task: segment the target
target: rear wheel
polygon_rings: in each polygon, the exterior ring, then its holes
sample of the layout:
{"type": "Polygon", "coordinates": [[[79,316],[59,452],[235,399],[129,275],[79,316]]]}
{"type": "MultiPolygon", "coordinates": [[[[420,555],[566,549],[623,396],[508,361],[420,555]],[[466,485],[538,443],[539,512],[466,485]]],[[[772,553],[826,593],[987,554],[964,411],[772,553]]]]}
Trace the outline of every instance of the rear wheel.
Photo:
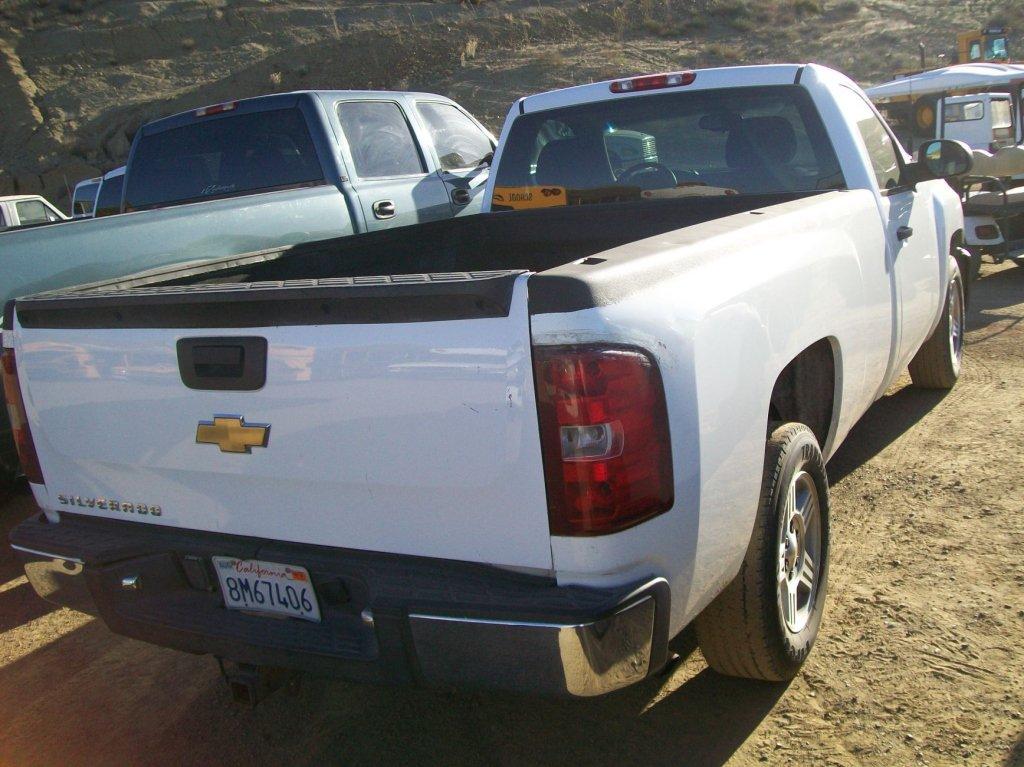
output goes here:
{"type": "Polygon", "coordinates": [[[945,307],[941,320],[931,336],[919,350],[910,363],[909,370],[913,384],[918,388],[935,389],[951,389],[958,379],[961,369],[965,324],[965,306],[963,284],[959,270],[954,264],[946,290],[945,307]]]}
{"type": "Polygon", "coordinates": [[[822,619],[827,584],[829,547],[829,504],[827,479],[823,458],[813,433],[804,424],[788,423],[775,428],[767,441],[761,499],[746,557],[736,578],[695,620],[699,647],[710,666],[722,674],[771,681],[793,679],[810,652],[822,619]]]}

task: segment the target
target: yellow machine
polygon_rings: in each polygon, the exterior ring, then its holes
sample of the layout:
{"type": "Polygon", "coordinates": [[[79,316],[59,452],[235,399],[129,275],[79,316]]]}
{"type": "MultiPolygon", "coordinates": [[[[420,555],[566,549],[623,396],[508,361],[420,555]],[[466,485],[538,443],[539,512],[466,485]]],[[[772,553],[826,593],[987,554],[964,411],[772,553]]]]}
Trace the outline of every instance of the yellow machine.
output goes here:
{"type": "Polygon", "coordinates": [[[1001,62],[1005,63],[1010,61],[1007,36],[1007,30],[1001,27],[990,27],[982,30],[964,32],[957,35],[958,63],[989,62],[1001,62]]]}

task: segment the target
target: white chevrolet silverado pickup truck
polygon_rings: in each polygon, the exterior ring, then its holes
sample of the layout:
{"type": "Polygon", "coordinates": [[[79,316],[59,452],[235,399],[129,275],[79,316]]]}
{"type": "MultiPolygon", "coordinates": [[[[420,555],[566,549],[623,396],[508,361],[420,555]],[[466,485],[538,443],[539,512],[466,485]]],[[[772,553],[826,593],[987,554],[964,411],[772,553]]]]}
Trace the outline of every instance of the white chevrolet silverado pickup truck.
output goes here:
{"type": "Polygon", "coordinates": [[[591,84],[523,98],[508,113],[488,188],[489,212],[17,299],[5,311],[2,372],[23,466],[42,512],[13,529],[11,540],[35,589],[46,598],[99,615],[114,633],[221,659],[234,689],[254,698],[278,668],[360,679],[593,696],[632,684],[666,668],[676,639],[691,623],[710,666],[726,674],[769,680],[792,678],[807,657],[822,620],[830,553],[827,460],[865,411],[908,365],[916,386],[951,388],[959,375],[964,325],[959,200],[942,178],[970,170],[963,145],[933,140],[911,159],[853,82],[821,66],[779,65],[681,72],[591,84]]]}

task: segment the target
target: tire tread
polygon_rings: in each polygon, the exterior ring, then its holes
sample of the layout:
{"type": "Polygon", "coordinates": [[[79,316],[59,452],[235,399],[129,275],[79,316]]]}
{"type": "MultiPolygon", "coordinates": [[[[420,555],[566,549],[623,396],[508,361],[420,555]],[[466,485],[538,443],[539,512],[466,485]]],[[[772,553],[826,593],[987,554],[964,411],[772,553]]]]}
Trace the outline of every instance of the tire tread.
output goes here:
{"type": "Polygon", "coordinates": [[[773,547],[776,523],[774,494],[784,467],[784,458],[790,446],[802,435],[812,433],[804,424],[787,422],[774,429],[767,444],[759,510],[747,552],[738,575],[701,614],[695,622],[700,647],[705,659],[713,669],[722,674],[772,681],[782,681],[792,678],[796,670],[779,662],[778,654],[769,642],[773,632],[768,623],[769,617],[761,606],[774,603],[776,584],[765,577],[762,571],[766,547],[773,547]]]}
{"type": "Polygon", "coordinates": [[[953,388],[959,378],[959,371],[952,362],[949,347],[949,327],[948,308],[950,299],[949,290],[955,285],[961,292],[961,306],[965,308],[965,297],[962,279],[958,269],[952,274],[946,289],[942,319],[932,334],[921,347],[909,364],[909,372],[914,386],[918,388],[947,390],[953,388]]]}

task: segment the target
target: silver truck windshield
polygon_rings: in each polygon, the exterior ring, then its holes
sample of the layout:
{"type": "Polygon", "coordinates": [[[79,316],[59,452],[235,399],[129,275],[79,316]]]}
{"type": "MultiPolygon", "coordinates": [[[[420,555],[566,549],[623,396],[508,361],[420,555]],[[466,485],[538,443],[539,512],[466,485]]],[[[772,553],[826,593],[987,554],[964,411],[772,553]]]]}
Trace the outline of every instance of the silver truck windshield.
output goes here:
{"type": "Polygon", "coordinates": [[[133,154],[125,192],[125,210],[137,210],[323,182],[323,172],[302,113],[298,109],[289,108],[241,114],[196,121],[183,126],[142,137],[133,154]]]}
{"type": "Polygon", "coordinates": [[[698,196],[800,192],[845,188],[845,182],[826,131],[806,91],[796,85],[692,91],[673,90],[528,114],[515,120],[499,164],[492,206],[495,210],[573,204],[698,196]]]}

